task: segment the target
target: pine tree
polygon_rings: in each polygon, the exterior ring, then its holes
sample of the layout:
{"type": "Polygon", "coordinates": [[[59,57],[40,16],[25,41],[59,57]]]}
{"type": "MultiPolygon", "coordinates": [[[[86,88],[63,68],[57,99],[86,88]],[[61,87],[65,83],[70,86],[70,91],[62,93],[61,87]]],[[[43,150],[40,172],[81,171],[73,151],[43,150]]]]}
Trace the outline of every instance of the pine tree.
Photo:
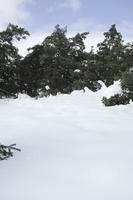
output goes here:
{"type": "Polygon", "coordinates": [[[14,25],[10,24],[9,24],[6,29],[5,31],[0,32],[0,86],[1,94],[2,96],[2,92],[5,91],[4,94],[6,96],[10,96],[11,92],[12,94],[16,94],[18,92],[19,88],[18,82],[19,74],[19,63],[21,58],[18,53],[18,49],[13,45],[14,39],[15,39],[19,41],[21,39],[25,39],[26,35],[29,35],[29,33],[24,29],[14,25]]]}
{"type": "Polygon", "coordinates": [[[115,25],[116,24],[112,25],[108,32],[103,33],[105,37],[104,41],[98,44],[98,48],[96,60],[97,64],[97,68],[99,79],[104,81],[107,86],[111,85],[113,82],[115,80],[119,78],[120,78],[122,70],[123,72],[125,68],[125,66],[123,66],[124,60],[123,62],[125,46],[123,44],[122,35],[117,30],[115,25]]]}
{"type": "Polygon", "coordinates": [[[85,85],[80,83],[83,82],[83,74],[81,69],[84,67],[84,61],[87,57],[87,53],[83,50],[85,49],[84,40],[86,37],[87,33],[78,34],[72,38],[67,38],[66,34],[67,32],[67,28],[61,28],[58,24],[55,29],[51,35],[45,38],[42,44],[34,46],[33,48],[29,49],[29,53],[22,62],[21,66],[22,91],[26,91],[31,96],[35,96],[44,95],[46,96],[50,94],[55,95],[59,92],[62,93],[69,93],[76,89],[75,82],[77,81],[78,85],[81,90],[85,85]],[[75,72],[77,69],[81,71],[80,78],[75,72]],[[26,81],[23,80],[26,79],[26,81]]]}

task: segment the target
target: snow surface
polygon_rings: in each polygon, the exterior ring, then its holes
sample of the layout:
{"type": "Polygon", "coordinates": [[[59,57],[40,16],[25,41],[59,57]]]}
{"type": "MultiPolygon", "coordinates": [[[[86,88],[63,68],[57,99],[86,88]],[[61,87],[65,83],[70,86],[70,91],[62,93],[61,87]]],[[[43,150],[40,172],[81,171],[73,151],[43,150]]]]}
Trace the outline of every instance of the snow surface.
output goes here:
{"type": "Polygon", "coordinates": [[[104,95],[106,98],[110,98],[110,97],[115,95],[118,94],[122,94],[122,90],[120,80],[116,81],[114,81],[114,84],[108,87],[105,86],[103,82],[102,85],[104,88],[104,95]]]}
{"type": "Polygon", "coordinates": [[[86,89],[85,93],[81,91],[76,91],[69,95],[59,95],[55,97],[44,98],[36,100],[30,98],[26,96],[20,95],[18,100],[0,100],[0,129],[1,133],[0,137],[1,143],[7,145],[16,142],[18,147],[22,149],[22,153],[16,152],[13,158],[0,162],[0,200],[133,200],[133,189],[132,191],[133,180],[133,103],[126,106],[104,107],[100,101],[105,92],[106,87],[103,85],[102,89],[98,92],[94,93],[86,89]]]}

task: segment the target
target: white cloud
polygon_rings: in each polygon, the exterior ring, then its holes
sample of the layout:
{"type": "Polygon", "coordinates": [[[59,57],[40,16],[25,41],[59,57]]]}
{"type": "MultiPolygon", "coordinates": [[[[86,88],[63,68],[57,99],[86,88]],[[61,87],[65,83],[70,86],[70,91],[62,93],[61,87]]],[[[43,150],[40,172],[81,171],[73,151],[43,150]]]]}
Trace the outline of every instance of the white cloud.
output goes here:
{"type": "Polygon", "coordinates": [[[79,10],[80,9],[82,5],[80,0],[71,0],[69,1],[70,3],[70,7],[74,9],[75,10],[79,10]]]}
{"type": "Polygon", "coordinates": [[[71,10],[78,11],[81,7],[82,5],[81,0],[67,0],[64,2],[59,2],[55,1],[48,9],[47,7],[47,10],[49,13],[60,10],[66,8],[73,9],[71,10]]]}
{"type": "Polygon", "coordinates": [[[26,11],[25,6],[25,4],[32,1],[33,0],[1,0],[0,5],[0,28],[2,28],[10,22],[12,23],[16,23],[18,24],[26,20],[29,16],[30,15],[28,11],[26,11]]]}

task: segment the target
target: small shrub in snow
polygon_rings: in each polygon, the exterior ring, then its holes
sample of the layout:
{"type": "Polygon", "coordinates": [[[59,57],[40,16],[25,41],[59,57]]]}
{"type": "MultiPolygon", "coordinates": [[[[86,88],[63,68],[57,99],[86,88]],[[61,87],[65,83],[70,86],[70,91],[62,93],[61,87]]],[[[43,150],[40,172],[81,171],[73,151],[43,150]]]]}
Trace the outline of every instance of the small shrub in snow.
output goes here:
{"type": "Polygon", "coordinates": [[[117,94],[113,96],[112,96],[109,98],[103,97],[102,101],[105,106],[109,106],[120,105],[122,104],[123,105],[129,104],[130,98],[127,96],[123,94],[121,95],[122,94],[117,94]]]}
{"type": "Polygon", "coordinates": [[[13,147],[17,145],[13,144],[9,146],[1,145],[0,146],[0,160],[4,160],[8,159],[8,158],[13,156],[13,150],[21,151],[21,150],[15,147],[13,147]]]}

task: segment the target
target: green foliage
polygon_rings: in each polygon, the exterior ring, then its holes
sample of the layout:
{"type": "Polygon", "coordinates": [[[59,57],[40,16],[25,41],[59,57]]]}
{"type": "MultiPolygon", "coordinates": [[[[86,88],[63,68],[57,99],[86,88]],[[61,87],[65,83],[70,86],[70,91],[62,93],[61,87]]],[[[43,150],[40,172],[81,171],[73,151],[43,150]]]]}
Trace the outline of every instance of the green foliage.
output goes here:
{"type": "Polygon", "coordinates": [[[128,94],[128,96],[132,101],[133,99],[133,73],[131,72],[128,72],[124,73],[121,79],[121,84],[123,91],[127,96],[128,94]]]}
{"type": "MultiPolygon", "coordinates": [[[[6,27],[8,28],[4,31],[0,32],[0,89],[7,91],[8,93],[12,93],[14,94],[18,92],[19,84],[18,86],[19,72],[19,65],[21,57],[20,57],[18,53],[18,49],[15,47],[13,43],[14,39],[19,40],[22,38],[23,40],[29,33],[24,29],[19,27],[11,24],[10,24],[6,27]]],[[[2,93],[4,94],[2,95],[7,97],[6,93],[2,93]]]]}
{"type": "Polygon", "coordinates": [[[108,86],[112,84],[114,80],[119,79],[121,75],[122,72],[126,69],[124,61],[123,62],[124,56],[125,46],[124,46],[121,33],[118,32],[115,25],[116,24],[112,25],[108,32],[103,33],[105,37],[104,41],[98,44],[98,49],[96,57],[96,61],[97,71],[100,81],[101,80],[108,86]]]}
{"type": "Polygon", "coordinates": [[[126,70],[123,71],[128,71],[131,66],[133,66],[133,43],[131,42],[132,43],[128,43],[125,45],[125,49],[123,57],[123,67],[125,65],[126,66],[126,70]]]}
{"type": "Polygon", "coordinates": [[[67,27],[62,28],[57,24],[52,34],[45,38],[43,42],[34,46],[35,47],[30,48],[28,53],[23,59],[18,53],[18,49],[14,45],[14,40],[25,39],[29,34],[26,30],[10,23],[5,31],[0,32],[0,96],[11,97],[19,92],[28,94],[32,97],[39,97],[51,95],[55,95],[58,93],[70,93],[74,90],[80,90],[87,86],[91,91],[96,91],[102,87],[97,80],[103,81],[108,86],[113,84],[114,80],[121,79],[123,90],[127,92],[131,99],[132,87],[132,75],[121,75],[128,71],[129,67],[133,65],[133,43],[124,44],[121,33],[118,32],[114,23],[108,31],[104,33],[104,38],[103,42],[99,43],[97,52],[94,52],[93,47],[91,48],[90,52],[86,52],[84,42],[89,32],[79,33],[69,39],[66,35],[67,33],[67,27]]]}
{"type": "Polygon", "coordinates": [[[112,96],[109,98],[103,97],[102,101],[105,106],[112,106],[124,104],[123,105],[129,104],[130,99],[129,98],[129,97],[124,94],[120,95],[121,94],[117,94],[113,96],[112,96]]]}
{"type": "Polygon", "coordinates": [[[93,79],[86,76],[85,62],[88,56],[87,52],[83,51],[85,50],[84,40],[88,33],[79,33],[75,35],[75,36],[71,38],[67,38],[66,34],[67,32],[67,28],[61,28],[57,25],[54,31],[50,36],[46,37],[42,44],[34,46],[33,48],[29,49],[29,53],[24,59],[21,63],[20,78],[21,76],[21,92],[24,92],[31,96],[47,96],[50,94],[55,95],[58,93],[70,93],[74,90],[78,89],[82,89],[85,87],[93,88],[91,89],[96,90],[96,84],[97,83],[93,84],[93,79]],[[78,69],[80,73],[74,72],[78,69]],[[46,89],[47,86],[50,89],[46,89]]]}

